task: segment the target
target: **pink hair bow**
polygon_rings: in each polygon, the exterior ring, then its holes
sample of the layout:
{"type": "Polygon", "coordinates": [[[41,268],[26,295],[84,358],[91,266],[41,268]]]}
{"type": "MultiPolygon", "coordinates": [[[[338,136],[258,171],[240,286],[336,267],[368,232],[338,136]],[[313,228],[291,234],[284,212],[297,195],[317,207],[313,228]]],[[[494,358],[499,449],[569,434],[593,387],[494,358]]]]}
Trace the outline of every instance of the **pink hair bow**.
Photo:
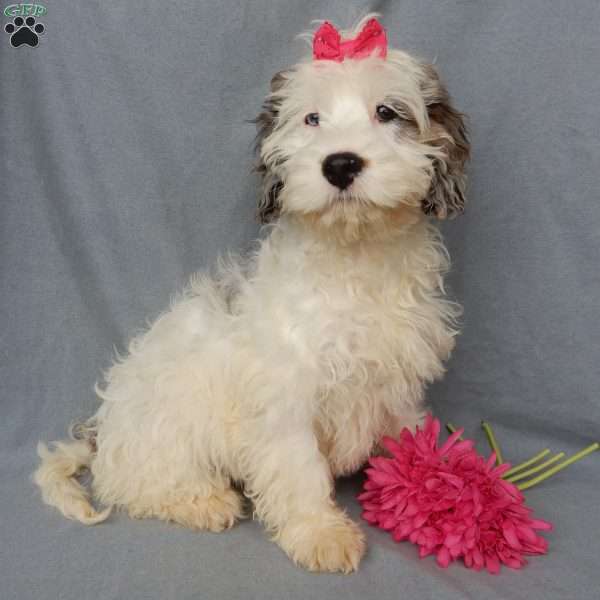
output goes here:
{"type": "Polygon", "coordinates": [[[387,40],[385,31],[379,22],[373,18],[368,21],[354,39],[343,40],[335,27],[327,21],[323,23],[315,33],[313,40],[313,60],[331,60],[341,63],[345,58],[354,59],[360,59],[365,58],[376,52],[380,58],[385,58],[387,53],[387,40]]]}

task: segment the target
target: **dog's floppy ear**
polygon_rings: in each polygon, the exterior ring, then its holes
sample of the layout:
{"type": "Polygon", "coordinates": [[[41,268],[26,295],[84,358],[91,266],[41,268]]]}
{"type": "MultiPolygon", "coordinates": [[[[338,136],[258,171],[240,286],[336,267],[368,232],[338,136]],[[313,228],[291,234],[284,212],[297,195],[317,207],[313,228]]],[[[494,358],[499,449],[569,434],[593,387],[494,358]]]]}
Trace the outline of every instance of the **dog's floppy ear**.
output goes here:
{"type": "Polygon", "coordinates": [[[280,71],[271,79],[271,91],[263,103],[262,111],[254,121],[257,126],[257,134],[255,140],[255,151],[258,157],[257,171],[261,177],[262,183],[262,192],[258,204],[258,218],[261,223],[268,223],[279,215],[280,208],[278,197],[283,185],[281,180],[265,162],[260,155],[263,142],[273,131],[279,117],[279,107],[282,99],[279,93],[286,80],[285,71],[280,71]]]}
{"type": "Polygon", "coordinates": [[[426,136],[426,143],[442,150],[443,155],[434,157],[433,162],[434,171],[430,188],[422,204],[423,211],[442,219],[455,216],[464,212],[466,179],[465,166],[470,154],[470,145],[466,128],[464,115],[452,107],[448,92],[441,82],[435,68],[428,64],[425,68],[426,77],[423,86],[423,91],[430,123],[430,128],[426,136]]]}

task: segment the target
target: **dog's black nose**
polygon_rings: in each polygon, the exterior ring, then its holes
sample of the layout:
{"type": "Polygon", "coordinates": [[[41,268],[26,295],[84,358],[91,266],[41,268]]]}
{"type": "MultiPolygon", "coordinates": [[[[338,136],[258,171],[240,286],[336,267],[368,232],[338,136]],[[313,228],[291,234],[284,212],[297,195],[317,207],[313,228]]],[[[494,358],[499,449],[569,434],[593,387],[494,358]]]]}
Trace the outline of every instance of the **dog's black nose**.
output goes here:
{"type": "Polygon", "coordinates": [[[349,152],[342,152],[329,155],[324,160],[322,166],[322,171],[325,178],[333,185],[342,190],[346,189],[360,172],[364,165],[364,161],[356,154],[349,152]]]}

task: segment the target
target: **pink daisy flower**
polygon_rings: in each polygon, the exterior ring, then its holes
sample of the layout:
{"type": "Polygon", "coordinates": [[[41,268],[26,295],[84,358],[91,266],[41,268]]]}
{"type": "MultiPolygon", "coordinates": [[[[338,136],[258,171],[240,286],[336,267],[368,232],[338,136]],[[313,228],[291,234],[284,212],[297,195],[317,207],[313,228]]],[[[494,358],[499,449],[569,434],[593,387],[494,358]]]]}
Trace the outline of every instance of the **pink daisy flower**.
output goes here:
{"type": "Polygon", "coordinates": [[[418,428],[414,434],[407,429],[402,430],[399,441],[384,437],[383,444],[392,456],[371,458],[363,493],[358,496],[364,510],[362,517],[370,523],[390,532],[396,541],[409,540],[418,546],[420,558],[434,554],[439,565],[445,568],[453,561],[461,558],[467,567],[479,570],[485,567],[491,573],[498,573],[502,564],[517,569],[526,564],[525,556],[545,554],[549,544],[536,531],[552,529],[551,523],[532,517],[532,510],[525,505],[523,495],[514,484],[501,478],[511,467],[507,464],[495,465],[496,453],[486,459],[477,453],[471,440],[459,440],[462,430],[454,433],[439,447],[440,421],[428,415],[423,429],[418,428]]]}

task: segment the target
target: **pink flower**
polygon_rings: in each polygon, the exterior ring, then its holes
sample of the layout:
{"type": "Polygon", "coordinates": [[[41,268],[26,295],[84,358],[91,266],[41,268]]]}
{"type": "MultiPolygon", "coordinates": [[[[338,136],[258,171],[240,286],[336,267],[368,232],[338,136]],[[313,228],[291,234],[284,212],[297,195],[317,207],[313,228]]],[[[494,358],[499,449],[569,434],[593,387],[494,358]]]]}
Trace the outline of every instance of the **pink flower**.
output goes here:
{"type": "Polygon", "coordinates": [[[467,567],[479,570],[485,567],[491,573],[498,574],[501,564],[517,569],[526,564],[524,555],[545,554],[549,543],[535,531],[552,529],[551,523],[532,518],[530,509],[524,503],[524,497],[514,484],[501,478],[511,465],[495,466],[495,453],[486,459],[477,453],[471,440],[459,441],[462,430],[450,435],[447,441],[439,448],[440,421],[428,415],[423,429],[417,428],[415,434],[404,428],[398,440],[384,437],[383,444],[392,456],[371,458],[363,493],[358,498],[363,508],[363,518],[370,523],[390,532],[396,541],[409,540],[418,546],[420,558],[434,554],[439,565],[444,568],[460,557],[467,567]]]}

